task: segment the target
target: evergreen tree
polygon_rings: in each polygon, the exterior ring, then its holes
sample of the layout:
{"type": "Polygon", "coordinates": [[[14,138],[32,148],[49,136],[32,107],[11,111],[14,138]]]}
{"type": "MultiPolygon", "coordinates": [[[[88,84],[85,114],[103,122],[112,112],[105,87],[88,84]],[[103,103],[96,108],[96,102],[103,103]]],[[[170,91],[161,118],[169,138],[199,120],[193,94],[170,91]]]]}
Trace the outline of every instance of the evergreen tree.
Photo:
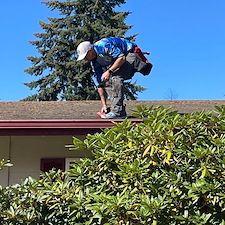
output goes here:
{"type": "MultiPolygon", "coordinates": [[[[51,101],[62,100],[95,100],[99,98],[93,78],[94,73],[89,63],[76,61],[76,48],[81,41],[88,40],[93,43],[101,38],[109,36],[124,36],[131,26],[126,25],[124,21],[131,12],[118,12],[113,9],[116,7],[125,4],[125,0],[69,0],[65,1],[47,1],[42,3],[52,10],[58,10],[59,14],[59,18],[54,18],[48,17],[49,24],[41,21],[40,25],[44,32],[34,34],[38,40],[29,42],[38,50],[40,57],[30,56],[26,58],[32,62],[32,67],[24,70],[29,74],[37,77],[37,80],[24,84],[32,90],[37,90],[37,94],[33,94],[23,100],[51,101]]],[[[138,92],[142,92],[144,88],[134,83],[126,83],[126,93],[127,99],[135,99],[138,92]]],[[[132,41],[135,36],[127,37],[132,41]]]]}

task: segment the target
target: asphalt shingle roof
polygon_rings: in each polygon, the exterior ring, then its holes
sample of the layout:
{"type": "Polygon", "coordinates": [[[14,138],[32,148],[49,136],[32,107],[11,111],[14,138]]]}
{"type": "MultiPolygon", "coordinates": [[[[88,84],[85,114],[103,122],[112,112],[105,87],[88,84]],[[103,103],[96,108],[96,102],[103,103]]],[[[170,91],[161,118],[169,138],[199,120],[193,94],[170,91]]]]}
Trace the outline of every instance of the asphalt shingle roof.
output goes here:
{"type": "MultiPolygon", "coordinates": [[[[44,101],[40,102],[32,101],[16,101],[14,102],[0,102],[0,120],[59,120],[92,119],[100,119],[95,113],[100,110],[101,105],[100,101],[44,101]]],[[[128,115],[132,114],[132,109],[135,109],[137,105],[153,106],[157,106],[161,105],[166,107],[172,106],[172,110],[176,110],[181,113],[189,113],[197,111],[206,110],[204,111],[213,110],[216,106],[225,105],[225,100],[173,100],[169,101],[165,100],[159,101],[125,101],[128,115]]]]}

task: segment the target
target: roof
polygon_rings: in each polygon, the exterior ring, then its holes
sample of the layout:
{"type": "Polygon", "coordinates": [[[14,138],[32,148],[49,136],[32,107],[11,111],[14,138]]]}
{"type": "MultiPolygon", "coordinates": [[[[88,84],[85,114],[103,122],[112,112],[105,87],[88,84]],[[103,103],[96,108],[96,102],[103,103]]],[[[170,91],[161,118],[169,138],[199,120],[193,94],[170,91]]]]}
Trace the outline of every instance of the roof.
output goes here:
{"type": "MultiPolygon", "coordinates": [[[[100,110],[101,105],[100,101],[40,101],[42,102],[34,101],[17,101],[13,102],[0,102],[0,120],[39,120],[37,119],[45,120],[49,120],[82,119],[98,119],[96,112],[100,110]]],[[[125,101],[127,111],[131,116],[131,110],[136,108],[137,105],[155,106],[160,105],[167,107],[172,106],[172,110],[177,110],[181,113],[188,113],[201,110],[213,110],[215,105],[225,105],[225,100],[173,100],[169,101],[163,100],[161,101],[125,101]]]]}
{"type": "MultiPolygon", "coordinates": [[[[114,126],[114,122],[119,122],[123,119],[116,119],[112,120],[100,119],[95,113],[100,110],[101,105],[100,101],[43,101],[39,102],[35,101],[18,101],[16,102],[0,102],[0,136],[7,135],[70,135],[94,133],[102,130],[100,129],[114,126]]],[[[156,106],[172,107],[172,110],[176,110],[180,113],[189,113],[203,110],[207,111],[215,109],[215,105],[225,105],[225,100],[168,100],[170,101],[163,100],[161,101],[125,101],[127,111],[128,115],[131,115],[133,110],[135,109],[137,105],[156,106]]],[[[135,122],[141,122],[141,120],[137,118],[131,118],[129,119],[135,122]]]]}

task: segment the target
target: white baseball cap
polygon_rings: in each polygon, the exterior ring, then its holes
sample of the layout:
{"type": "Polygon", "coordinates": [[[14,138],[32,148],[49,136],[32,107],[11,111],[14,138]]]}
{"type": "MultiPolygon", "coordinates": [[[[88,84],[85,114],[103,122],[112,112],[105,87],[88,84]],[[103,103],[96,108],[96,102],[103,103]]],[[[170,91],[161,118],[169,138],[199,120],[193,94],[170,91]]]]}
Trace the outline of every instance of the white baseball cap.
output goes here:
{"type": "Polygon", "coordinates": [[[84,59],[87,54],[87,53],[90,49],[92,46],[92,45],[89,41],[86,41],[82,42],[78,45],[77,50],[77,52],[78,56],[77,61],[84,59]]]}

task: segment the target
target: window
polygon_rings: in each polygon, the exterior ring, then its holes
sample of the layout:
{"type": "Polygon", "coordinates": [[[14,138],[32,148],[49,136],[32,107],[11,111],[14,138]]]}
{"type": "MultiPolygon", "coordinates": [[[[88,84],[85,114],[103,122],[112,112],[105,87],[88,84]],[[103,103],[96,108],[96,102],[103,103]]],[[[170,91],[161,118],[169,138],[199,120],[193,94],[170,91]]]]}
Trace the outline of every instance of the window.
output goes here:
{"type": "Polygon", "coordinates": [[[75,160],[79,160],[79,158],[42,158],[41,161],[41,171],[46,172],[47,172],[52,169],[55,168],[55,169],[59,169],[63,171],[67,170],[71,168],[71,164],[73,164],[75,160]]]}
{"type": "Polygon", "coordinates": [[[46,172],[54,168],[57,169],[63,170],[64,172],[65,168],[65,158],[42,158],[41,161],[41,171],[46,172]]]}

